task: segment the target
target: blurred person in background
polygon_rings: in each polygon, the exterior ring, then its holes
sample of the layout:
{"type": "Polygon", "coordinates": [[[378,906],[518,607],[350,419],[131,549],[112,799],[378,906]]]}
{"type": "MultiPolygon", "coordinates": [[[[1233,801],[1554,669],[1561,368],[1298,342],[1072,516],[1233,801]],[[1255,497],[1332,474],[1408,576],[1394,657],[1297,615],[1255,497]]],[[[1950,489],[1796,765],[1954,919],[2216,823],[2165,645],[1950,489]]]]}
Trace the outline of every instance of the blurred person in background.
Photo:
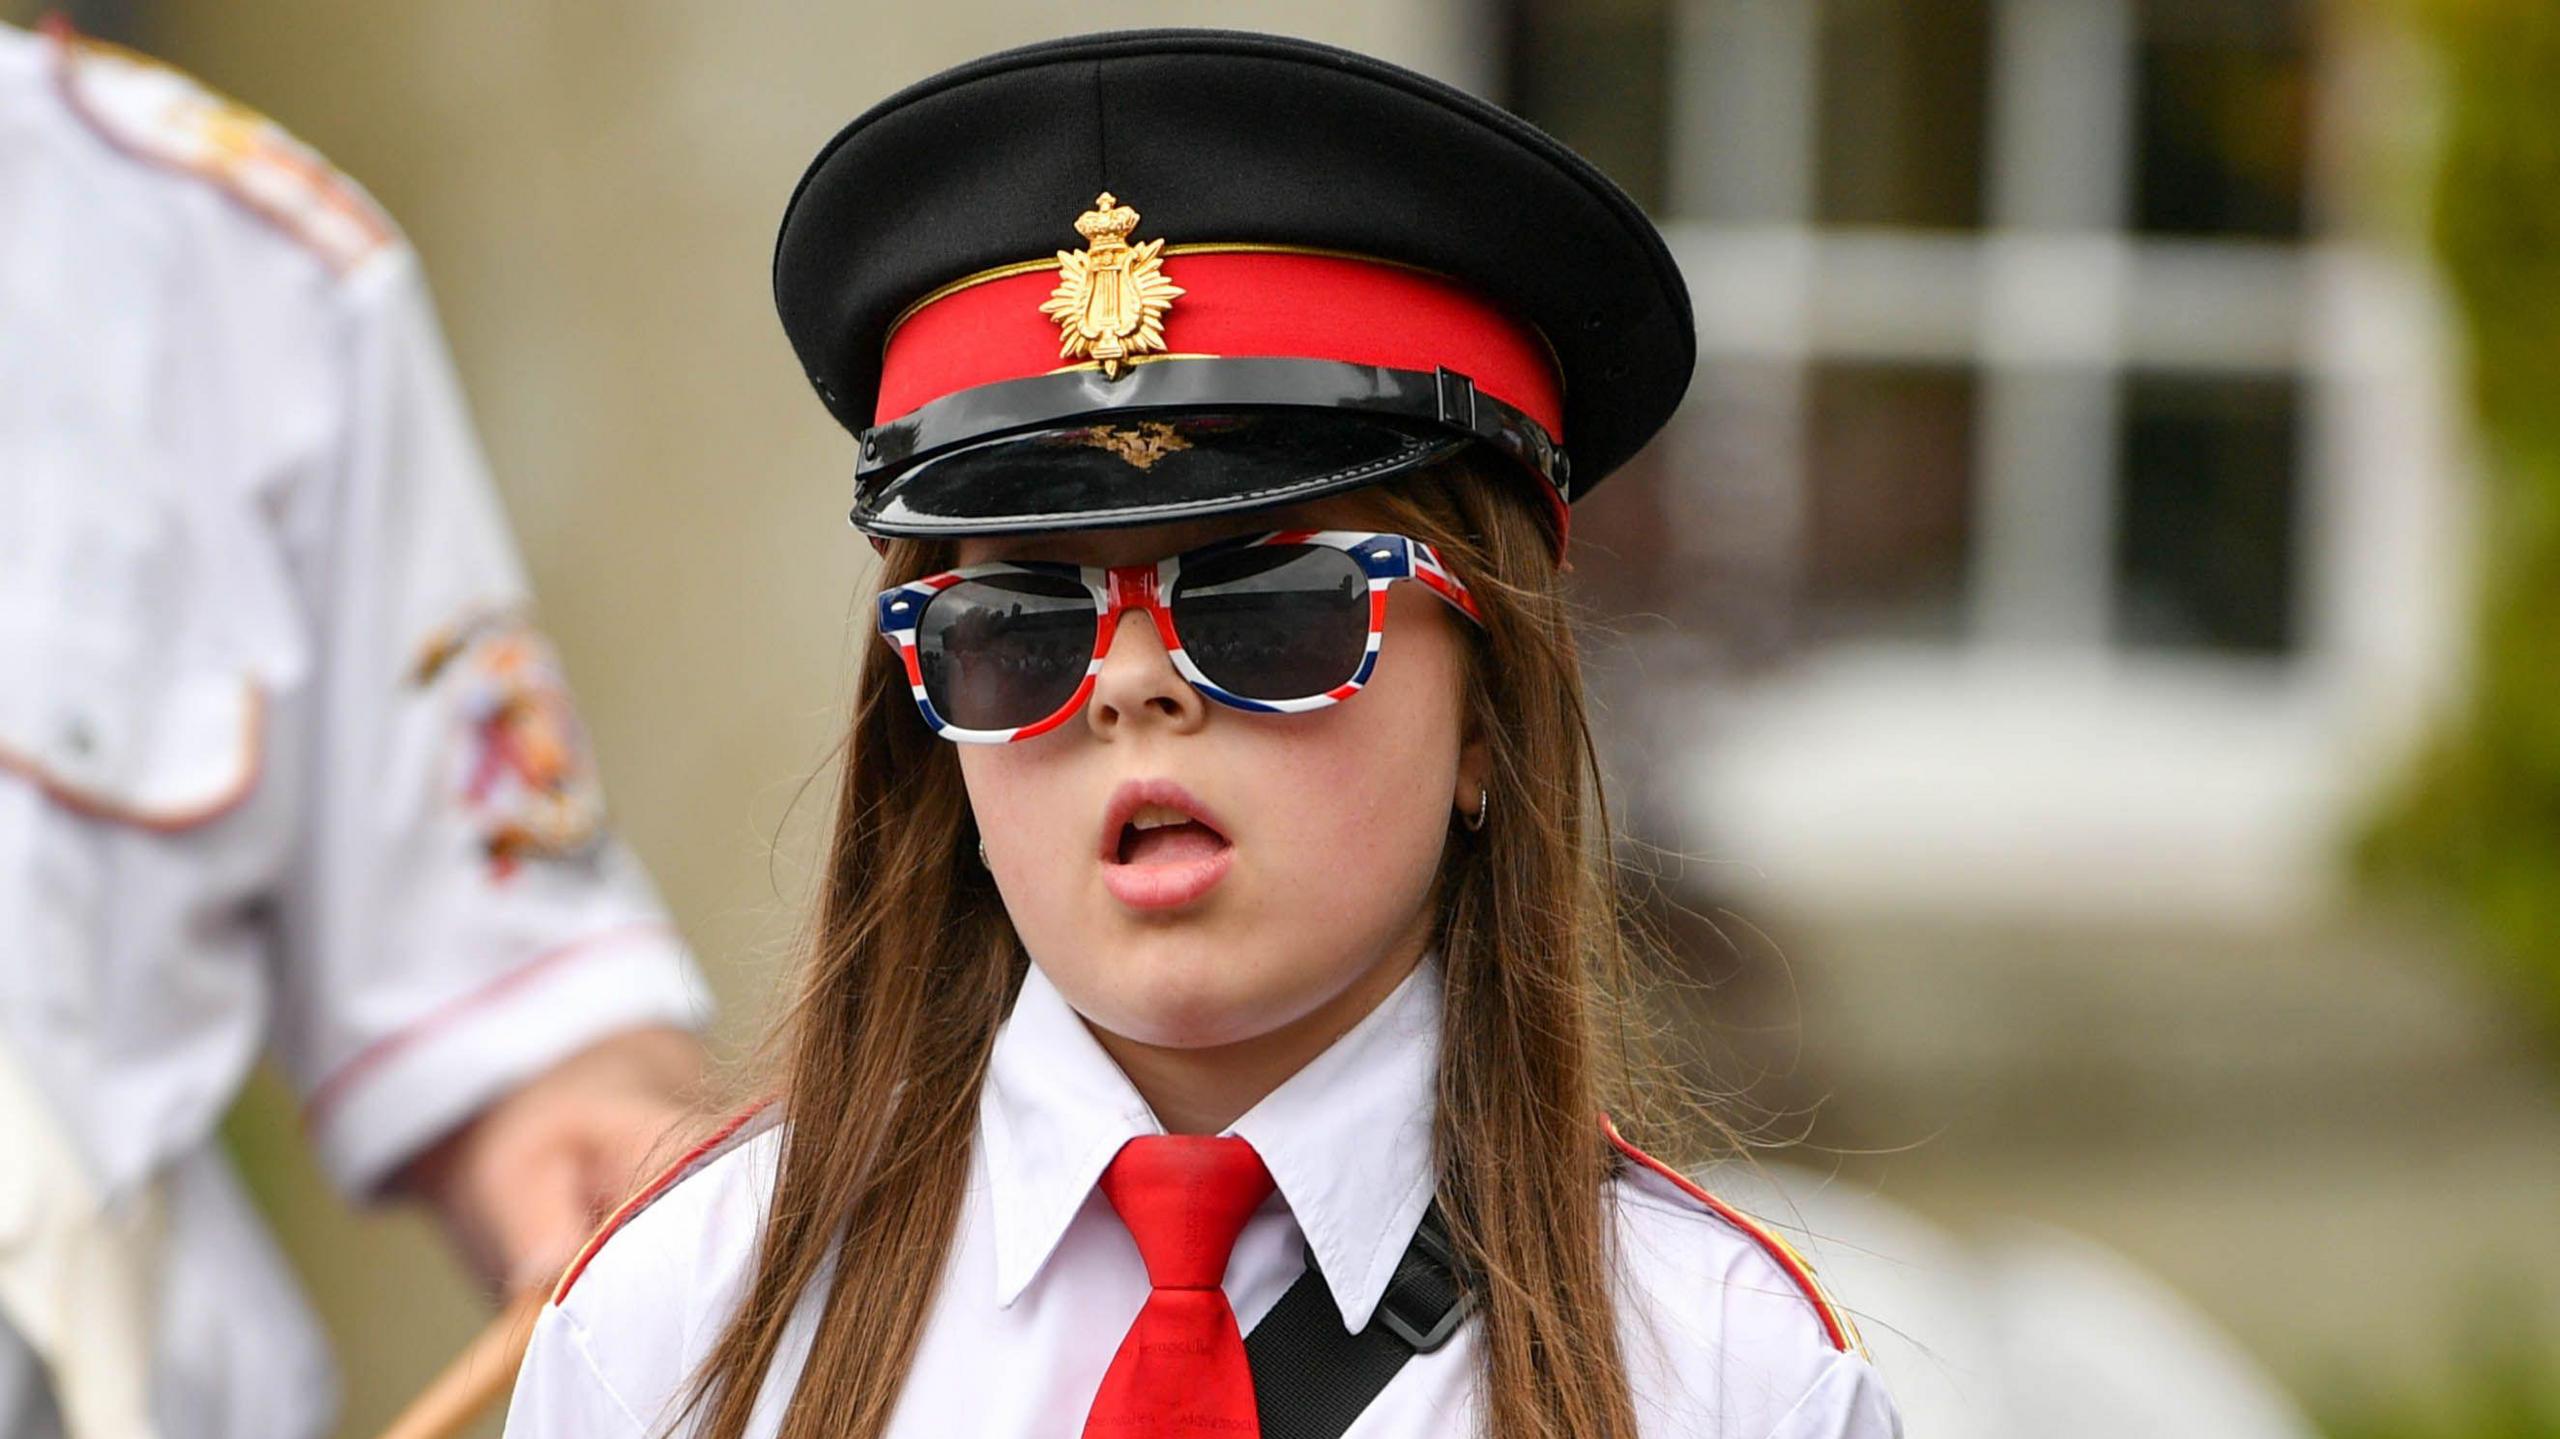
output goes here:
{"type": "Polygon", "coordinates": [[[554,657],[524,617],[528,590],[466,418],[413,252],[358,188],[272,125],[166,70],[58,30],[41,37],[0,25],[0,634],[0,1153],[0,1435],[300,1439],[329,1427],[334,1381],[312,1318],[219,1148],[215,1129],[261,1050],[271,1050],[303,1098],[308,1140],[347,1196],[423,1196],[484,1280],[512,1289],[548,1281],[689,1106],[701,1072],[702,989],[645,875],[605,830],[598,783],[554,657]]]}

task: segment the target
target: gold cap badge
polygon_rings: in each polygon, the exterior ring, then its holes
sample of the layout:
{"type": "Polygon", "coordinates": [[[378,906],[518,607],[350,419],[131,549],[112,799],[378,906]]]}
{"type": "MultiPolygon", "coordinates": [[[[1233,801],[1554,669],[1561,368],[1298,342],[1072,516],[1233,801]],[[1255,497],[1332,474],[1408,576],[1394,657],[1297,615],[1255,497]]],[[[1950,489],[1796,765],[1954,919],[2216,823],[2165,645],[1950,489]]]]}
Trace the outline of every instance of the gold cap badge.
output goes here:
{"type": "Polygon", "coordinates": [[[1075,221],[1075,229],[1088,241],[1086,251],[1058,251],[1060,282],[1040,311],[1056,320],[1063,332],[1059,355],[1068,360],[1090,357],[1108,378],[1115,378],[1135,357],[1166,350],[1161,321],[1182,289],[1167,281],[1161,269],[1162,238],[1133,245],[1127,241],[1140,215],[1106,191],[1075,221]]]}

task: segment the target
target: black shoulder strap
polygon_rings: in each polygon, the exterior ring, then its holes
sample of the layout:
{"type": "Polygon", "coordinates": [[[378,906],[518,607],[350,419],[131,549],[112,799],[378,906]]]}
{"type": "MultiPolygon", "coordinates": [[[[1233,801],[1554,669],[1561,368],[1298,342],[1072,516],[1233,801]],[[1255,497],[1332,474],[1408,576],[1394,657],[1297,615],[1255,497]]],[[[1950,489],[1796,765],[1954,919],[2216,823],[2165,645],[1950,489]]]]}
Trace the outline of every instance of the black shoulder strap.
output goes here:
{"type": "Polygon", "coordinates": [[[1356,1334],[1347,1331],[1311,1249],[1304,1272],[1246,1337],[1245,1346],[1254,1385],[1262,1439],[1339,1439],[1411,1356],[1445,1345],[1471,1310],[1473,1299],[1459,1276],[1453,1250],[1436,1203],[1424,1215],[1368,1326],[1356,1334]]]}

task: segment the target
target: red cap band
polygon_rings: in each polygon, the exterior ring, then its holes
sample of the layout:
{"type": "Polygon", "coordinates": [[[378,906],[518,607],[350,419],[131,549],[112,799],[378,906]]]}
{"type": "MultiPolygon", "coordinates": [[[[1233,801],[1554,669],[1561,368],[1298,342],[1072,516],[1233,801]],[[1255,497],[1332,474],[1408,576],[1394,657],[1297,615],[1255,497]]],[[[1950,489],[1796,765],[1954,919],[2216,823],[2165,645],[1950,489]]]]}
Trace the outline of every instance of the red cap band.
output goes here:
{"type": "MultiPolygon", "coordinates": [[[[1561,389],[1551,352],[1536,331],[1449,279],[1386,262],[1303,252],[1166,248],[1163,277],[1184,289],[1162,321],[1168,360],[1186,356],[1322,359],[1428,373],[1443,368],[1467,376],[1480,390],[1535,418],[1559,444],[1563,441],[1561,389]]],[[[1063,368],[1057,323],[1039,308],[1060,282],[1056,267],[995,276],[929,299],[895,328],[886,346],[873,423],[886,423],[948,394],[986,384],[1047,374],[1063,368]]]]}

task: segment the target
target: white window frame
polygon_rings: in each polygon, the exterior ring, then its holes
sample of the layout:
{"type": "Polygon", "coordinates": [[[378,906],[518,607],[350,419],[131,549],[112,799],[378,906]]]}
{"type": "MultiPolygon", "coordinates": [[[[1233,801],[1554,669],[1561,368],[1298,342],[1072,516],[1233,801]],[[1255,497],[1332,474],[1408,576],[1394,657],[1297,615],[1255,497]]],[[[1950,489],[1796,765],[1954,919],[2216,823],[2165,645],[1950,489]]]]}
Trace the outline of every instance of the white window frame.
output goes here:
{"type": "MultiPolygon", "coordinates": [[[[1968,365],[1978,378],[1969,635],[1957,646],[1878,642],[1824,644],[1765,672],[1653,697],[1691,721],[1670,781],[1687,846],[1736,865],[1750,888],[1828,906],[2277,918],[2309,912],[2334,898],[2343,833],[2461,675],[2470,587],[2463,455],[2446,306],[2427,265],[2400,247],[2343,234],[2315,218],[2303,243],[2157,238],[2127,230],[2136,62],[2132,0],[1992,0],[1985,229],[1973,233],[1815,226],[1819,5],[1813,0],[1683,0],[1675,29],[1669,213],[1754,218],[1667,224],[1698,312],[1702,365],[1665,469],[1714,496],[1715,523],[1683,537],[1701,559],[1745,557],[1782,588],[1800,536],[1805,378],[1811,364],[1839,359],[1968,365]],[[2110,638],[2119,380],[2127,368],[2301,378],[2295,649],[2272,659],[2122,648],[2110,638]]],[[[2312,215],[2336,213],[2349,108],[2394,82],[2397,39],[2333,11],[2316,46],[2312,215]]]]}

